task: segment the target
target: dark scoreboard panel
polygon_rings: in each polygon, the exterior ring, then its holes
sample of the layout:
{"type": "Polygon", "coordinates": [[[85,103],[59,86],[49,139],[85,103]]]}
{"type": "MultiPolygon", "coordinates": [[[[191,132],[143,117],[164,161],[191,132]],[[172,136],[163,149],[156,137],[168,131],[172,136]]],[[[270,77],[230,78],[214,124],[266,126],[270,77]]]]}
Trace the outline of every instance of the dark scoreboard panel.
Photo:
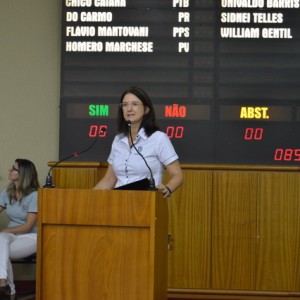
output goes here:
{"type": "Polygon", "coordinates": [[[116,133],[116,117],[120,95],[128,86],[139,86],[149,94],[153,102],[161,129],[168,134],[174,145],[182,163],[253,164],[294,165],[300,162],[300,0],[107,0],[63,0],[62,19],[61,91],[60,108],[60,159],[76,151],[81,151],[97,139],[94,148],[80,157],[81,161],[106,161],[109,154],[112,140],[116,133]]]}

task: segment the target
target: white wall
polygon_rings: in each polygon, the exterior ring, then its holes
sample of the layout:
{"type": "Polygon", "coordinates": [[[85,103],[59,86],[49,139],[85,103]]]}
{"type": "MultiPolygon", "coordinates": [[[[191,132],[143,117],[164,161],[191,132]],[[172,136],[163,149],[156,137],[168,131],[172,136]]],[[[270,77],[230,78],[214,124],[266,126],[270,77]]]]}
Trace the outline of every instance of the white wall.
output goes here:
{"type": "Polygon", "coordinates": [[[0,187],[1,191],[7,184],[7,171],[16,158],[27,158],[34,162],[38,170],[40,182],[43,186],[48,169],[47,162],[58,159],[59,135],[59,109],[60,75],[60,36],[61,14],[61,0],[0,0],[0,137],[1,141],[0,152],[1,157],[0,166],[0,187]]]}
{"type": "MultiPolygon", "coordinates": [[[[7,176],[8,170],[16,158],[27,158],[34,162],[38,170],[40,182],[43,186],[48,170],[47,161],[58,160],[59,134],[59,102],[60,80],[60,42],[61,0],[0,0],[0,137],[1,141],[0,152],[0,191],[8,184],[7,176]]],[[[17,270],[14,265],[15,280],[25,279],[35,279],[35,265],[20,265],[17,270]]],[[[0,219],[0,228],[6,224],[7,218],[3,213],[0,219]]]]}

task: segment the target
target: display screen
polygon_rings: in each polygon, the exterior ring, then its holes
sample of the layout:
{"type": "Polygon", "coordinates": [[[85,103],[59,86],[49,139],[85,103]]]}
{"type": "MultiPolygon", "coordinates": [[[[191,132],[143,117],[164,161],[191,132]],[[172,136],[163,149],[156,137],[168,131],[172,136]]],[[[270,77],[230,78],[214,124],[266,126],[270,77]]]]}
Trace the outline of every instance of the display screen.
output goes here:
{"type": "Polygon", "coordinates": [[[77,158],[82,161],[106,161],[116,132],[116,117],[122,92],[130,86],[137,86],[145,90],[153,101],[158,123],[171,140],[182,163],[297,165],[300,161],[300,0],[114,0],[62,0],[62,45],[60,117],[60,160],[74,152],[83,150],[97,140],[94,147],[77,158]]]}

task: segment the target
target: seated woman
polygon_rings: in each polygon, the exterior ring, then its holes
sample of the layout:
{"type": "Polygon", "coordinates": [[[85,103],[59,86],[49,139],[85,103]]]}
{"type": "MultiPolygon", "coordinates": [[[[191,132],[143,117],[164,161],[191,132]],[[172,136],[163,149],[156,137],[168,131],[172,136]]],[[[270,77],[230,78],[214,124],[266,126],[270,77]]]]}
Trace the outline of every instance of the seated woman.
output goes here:
{"type": "Polygon", "coordinates": [[[0,300],[14,299],[16,291],[15,290],[12,267],[10,259],[21,259],[36,253],[37,239],[37,229],[36,225],[37,215],[37,190],[39,186],[37,171],[34,165],[31,161],[24,159],[16,159],[13,165],[9,170],[8,178],[10,182],[6,189],[0,195],[0,214],[5,208],[9,221],[8,227],[0,231],[0,300]]]}

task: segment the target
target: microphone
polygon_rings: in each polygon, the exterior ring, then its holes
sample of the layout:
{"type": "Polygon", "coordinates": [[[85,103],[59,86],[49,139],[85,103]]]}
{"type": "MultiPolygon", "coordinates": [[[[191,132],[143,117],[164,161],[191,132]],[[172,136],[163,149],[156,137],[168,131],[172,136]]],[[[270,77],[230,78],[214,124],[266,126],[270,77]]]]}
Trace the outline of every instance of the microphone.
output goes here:
{"type": "Polygon", "coordinates": [[[154,179],[152,171],[144,157],[138,150],[135,145],[133,141],[133,139],[131,131],[131,122],[129,119],[127,122],[126,120],[129,129],[129,133],[132,144],[132,145],[136,151],[142,158],[150,172],[149,189],[150,190],[157,190],[156,186],[155,185],[155,179],[154,179]]]}
{"type": "MultiPolygon", "coordinates": [[[[52,179],[51,172],[53,168],[57,167],[60,163],[69,159],[73,157],[78,157],[79,155],[89,151],[89,150],[93,148],[96,143],[98,139],[95,139],[88,148],[85,149],[79,152],[75,152],[70,155],[66,157],[65,157],[57,162],[49,169],[48,174],[46,178],[46,182],[44,186],[42,187],[47,188],[52,188],[56,187],[52,184],[52,179]]],[[[102,128],[99,134],[101,134],[105,133],[106,129],[107,128],[102,128]]]]}

